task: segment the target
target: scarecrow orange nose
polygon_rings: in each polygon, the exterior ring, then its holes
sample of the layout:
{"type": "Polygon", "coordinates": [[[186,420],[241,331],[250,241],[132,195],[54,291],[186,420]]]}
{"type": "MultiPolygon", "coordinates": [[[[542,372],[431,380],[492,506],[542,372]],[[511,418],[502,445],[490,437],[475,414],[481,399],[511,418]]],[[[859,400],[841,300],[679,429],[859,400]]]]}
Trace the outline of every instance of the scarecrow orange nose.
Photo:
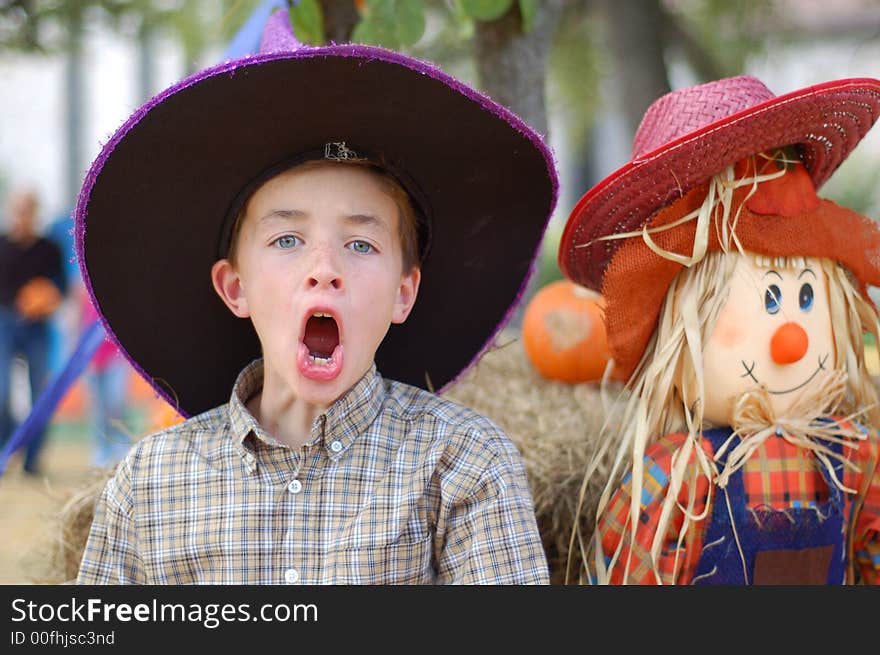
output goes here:
{"type": "Polygon", "coordinates": [[[808,336],[804,329],[798,324],[794,322],[788,322],[778,328],[771,339],[770,347],[773,360],[778,364],[788,364],[798,362],[805,354],[809,346],[808,336]]]}

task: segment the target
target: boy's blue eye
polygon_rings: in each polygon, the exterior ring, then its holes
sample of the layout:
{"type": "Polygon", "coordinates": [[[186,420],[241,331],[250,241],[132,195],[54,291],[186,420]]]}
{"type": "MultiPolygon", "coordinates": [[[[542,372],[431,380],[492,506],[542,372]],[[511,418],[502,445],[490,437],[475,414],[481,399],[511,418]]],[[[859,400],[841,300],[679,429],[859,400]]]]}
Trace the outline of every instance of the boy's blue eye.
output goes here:
{"type": "Polygon", "coordinates": [[[770,314],[776,314],[780,308],[782,299],[781,295],[781,291],[778,286],[774,284],[769,286],[765,291],[764,303],[766,311],[770,314]]]}
{"type": "Polygon", "coordinates": [[[805,312],[810,310],[813,304],[814,296],[814,292],[810,283],[806,283],[801,286],[799,293],[799,306],[805,312]]]}
{"type": "Polygon", "coordinates": [[[280,248],[285,249],[290,249],[296,246],[298,238],[292,235],[284,235],[275,240],[275,244],[280,248]]]}
{"type": "Polygon", "coordinates": [[[367,254],[373,250],[372,245],[364,241],[360,240],[355,240],[350,245],[352,250],[360,254],[367,254]]]}

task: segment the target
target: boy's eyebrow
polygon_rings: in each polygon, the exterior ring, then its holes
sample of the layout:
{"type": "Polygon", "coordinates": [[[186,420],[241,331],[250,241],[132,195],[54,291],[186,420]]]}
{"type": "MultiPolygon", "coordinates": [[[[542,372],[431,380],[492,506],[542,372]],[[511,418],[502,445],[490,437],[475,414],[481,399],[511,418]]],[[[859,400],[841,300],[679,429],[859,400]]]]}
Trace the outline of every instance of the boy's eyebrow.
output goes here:
{"type": "Polygon", "coordinates": [[[301,218],[307,216],[305,211],[294,209],[276,209],[258,219],[258,223],[271,218],[301,218]]]}
{"type": "MultiPolygon", "coordinates": [[[[349,223],[359,225],[368,225],[380,227],[387,227],[387,222],[382,218],[372,214],[360,213],[345,215],[344,220],[349,223]]],[[[275,209],[257,220],[260,222],[274,218],[290,219],[291,218],[303,218],[307,217],[308,213],[304,211],[296,209],[275,209]]]]}
{"type": "Polygon", "coordinates": [[[377,216],[369,214],[358,213],[345,216],[345,221],[352,224],[361,225],[386,226],[387,224],[385,220],[377,216]]]}

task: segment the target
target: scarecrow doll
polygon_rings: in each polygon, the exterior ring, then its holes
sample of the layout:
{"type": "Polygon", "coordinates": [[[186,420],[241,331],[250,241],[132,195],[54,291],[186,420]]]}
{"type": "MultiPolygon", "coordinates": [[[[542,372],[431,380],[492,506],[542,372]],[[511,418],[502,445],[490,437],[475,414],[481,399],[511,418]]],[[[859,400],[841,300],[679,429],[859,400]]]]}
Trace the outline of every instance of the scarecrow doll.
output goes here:
{"type": "Polygon", "coordinates": [[[605,319],[615,365],[627,375],[622,428],[616,435],[605,434],[599,457],[617,447],[611,474],[597,505],[597,526],[585,550],[584,582],[619,584],[801,584],[880,583],[880,489],[877,393],[865,365],[863,337],[877,332],[878,311],[869,298],[866,286],[880,284],[880,231],[870,219],[816,195],[817,190],[842,163],[880,115],[880,80],[852,79],[824,83],[778,97],[754,76],[740,76],[671,92],[650,106],[635,136],[632,160],[585,194],[571,213],[559,249],[560,268],[573,281],[602,292],[607,304],[605,319]]]}

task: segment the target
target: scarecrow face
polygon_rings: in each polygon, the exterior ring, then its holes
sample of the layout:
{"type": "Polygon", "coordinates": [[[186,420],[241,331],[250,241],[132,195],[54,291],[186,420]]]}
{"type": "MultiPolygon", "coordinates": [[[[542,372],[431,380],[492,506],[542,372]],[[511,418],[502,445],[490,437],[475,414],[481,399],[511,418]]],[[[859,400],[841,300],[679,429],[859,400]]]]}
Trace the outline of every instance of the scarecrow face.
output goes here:
{"type": "Polygon", "coordinates": [[[717,425],[730,425],[735,398],[743,392],[760,384],[768,390],[776,416],[783,415],[800,393],[817,379],[820,371],[833,369],[836,363],[828,294],[828,282],[818,260],[813,258],[788,258],[784,265],[775,259],[748,253],[738,258],[729,286],[729,296],[719,315],[717,323],[704,348],[705,419],[717,425]]]}
{"type": "Polygon", "coordinates": [[[235,315],[251,318],[261,343],[264,360],[264,395],[268,392],[326,407],[350,388],[367,372],[391,323],[404,321],[415,300],[419,279],[419,270],[403,275],[396,203],[366,169],[338,164],[289,170],[268,181],[251,197],[239,237],[236,267],[229,266],[217,289],[235,315]]]}

